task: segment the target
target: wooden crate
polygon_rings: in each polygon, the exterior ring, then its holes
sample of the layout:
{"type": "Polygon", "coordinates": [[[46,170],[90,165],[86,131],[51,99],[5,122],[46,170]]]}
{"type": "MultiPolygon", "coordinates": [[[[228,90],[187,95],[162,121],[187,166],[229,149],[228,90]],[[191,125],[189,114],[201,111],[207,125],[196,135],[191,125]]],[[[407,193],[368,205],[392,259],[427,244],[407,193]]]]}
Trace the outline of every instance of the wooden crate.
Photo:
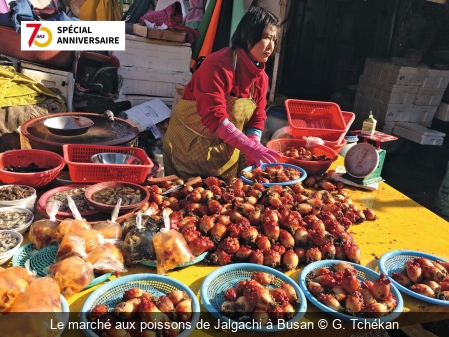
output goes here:
{"type": "Polygon", "coordinates": [[[143,25],[138,24],[134,24],[133,29],[133,34],[141,36],[151,39],[163,40],[177,42],[186,42],[186,32],[170,30],[166,29],[165,30],[153,28],[149,28],[143,25]]]}

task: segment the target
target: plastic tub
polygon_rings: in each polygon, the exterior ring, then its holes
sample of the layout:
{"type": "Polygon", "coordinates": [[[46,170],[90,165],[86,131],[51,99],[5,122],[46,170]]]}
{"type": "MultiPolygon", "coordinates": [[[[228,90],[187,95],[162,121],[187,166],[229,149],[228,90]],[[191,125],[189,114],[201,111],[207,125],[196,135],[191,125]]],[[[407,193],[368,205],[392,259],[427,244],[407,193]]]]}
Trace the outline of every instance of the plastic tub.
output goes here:
{"type": "Polygon", "coordinates": [[[353,135],[349,133],[344,138],[346,141],[346,145],[343,146],[339,152],[339,156],[340,154],[344,158],[349,149],[356,145],[359,139],[358,138],[356,135],[353,135]]]}
{"type": "Polygon", "coordinates": [[[338,159],[338,154],[333,150],[325,145],[321,145],[317,144],[310,147],[306,147],[308,141],[299,139],[279,139],[275,140],[271,140],[266,144],[267,148],[275,151],[279,153],[283,151],[288,147],[292,147],[298,149],[302,147],[310,151],[313,155],[318,156],[326,155],[327,160],[315,161],[299,160],[301,159],[291,158],[284,156],[279,159],[280,162],[285,162],[291,164],[296,165],[302,168],[306,171],[308,175],[318,175],[323,173],[327,171],[333,162],[338,159]]]}
{"type": "Polygon", "coordinates": [[[272,106],[268,108],[267,113],[266,127],[269,131],[272,136],[276,131],[277,130],[285,126],[289,125],[285,107],[281,106],[272,106]]]}

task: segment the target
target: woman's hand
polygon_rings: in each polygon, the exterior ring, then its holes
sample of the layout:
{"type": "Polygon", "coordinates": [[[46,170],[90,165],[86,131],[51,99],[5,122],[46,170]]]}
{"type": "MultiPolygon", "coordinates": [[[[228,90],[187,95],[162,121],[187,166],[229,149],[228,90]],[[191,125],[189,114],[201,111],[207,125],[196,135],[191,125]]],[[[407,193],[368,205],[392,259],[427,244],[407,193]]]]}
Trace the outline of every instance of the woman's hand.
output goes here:
{"type": "Polygon", "coordinates": [[[244,153],[246,157],[247,163],[254,163],[258,168],[262,162],[267,163],[272,163],[278,161],[276,160],[282,156],[280,154],[267,148],[261,144],[257,141],[248,137],[235,127],[233,123],[229,122],[221,125],[216,131],[218,135],[223,141],[244,153]]]}

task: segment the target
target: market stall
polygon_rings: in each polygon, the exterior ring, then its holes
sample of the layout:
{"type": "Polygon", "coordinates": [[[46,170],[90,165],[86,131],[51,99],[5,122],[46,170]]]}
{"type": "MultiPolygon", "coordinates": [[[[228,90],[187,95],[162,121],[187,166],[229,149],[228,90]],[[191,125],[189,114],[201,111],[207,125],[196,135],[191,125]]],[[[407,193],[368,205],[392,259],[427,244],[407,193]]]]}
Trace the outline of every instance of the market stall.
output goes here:
{"type": "MultiPolygon", "coordinates": [[[[410,249],[432,254],[449,261],[449,253],[447,249],[447,242],[449,235],[447,228],[447,222],[442,219],[391,187],[386,183],[381,183],[378,191],[365,191],[358,189],[345,187],[348,191],[354,204],[361,208],[370,208],[380,217],[375,221],[366,221],[360,224],[354,224],[350,230],[361,249],[361,265],[377,271],[379,259],[382,255],[393,250],[399,250],[410,249]]],[[[449,307],[436,305],[421,301],[402,293],[404,304],[403,313],[398,317],[399,327],[413,324],[445,319],[449,316],[449,307]]],[[[199,299],[201,284],[208,275],[219,267],[215,266],[206,266],[202,261],[197,264],[167,272],[168,276],[188,286],[199,299]]],[[[331,324],[336,318],[323,312],[308,301],[306,314],[301,322],[312,322],[301,329],[301,335],[315,335],[319,329],[317,325],[320,319],[324,319],[331,324]]],[[[103,285],[100,284],[74,295],[67,300],[70,306],[70,321],[79,322],[79,313],[86,300],[94,290],[103,285]]],[[[370,327],[362,326],[353,326],[352,322],[335,321],[342,324],[326,329],[326,335],[342,336],[359,332],[370,327]]],[[[144,273],[156,274],[155,268],[138,264],[134,267],[128,268],[126,275],[144,273]]],[[[193,336],[221,336],[228,335],[229,331],[219,331],[211,328],[194,331],[193,336]]],[[[204,320],[210,320],[212,326],[217,326],[217,320],[207,313],[203,305],[201,310],[204,320]]],[[[61,336],[84,336],[83,331],[66,329],[61,336]]],[[[299,282],[300,269],[285,272],[295,282],[299,282]]],[[[297,330],[292,329],[276,333],[280,336],[292,336],[298,334],[297,330]]],[[[341,163],[344,159],[340,157],[331,168],[341,163]]],[[[238,334],[243,335],[249,332],[239,331],[238,334]]],[[[24,245],[29,242],[25,235],[24,245]]],[[[3,266],[8,267],[10,263],[3,266]]]]}

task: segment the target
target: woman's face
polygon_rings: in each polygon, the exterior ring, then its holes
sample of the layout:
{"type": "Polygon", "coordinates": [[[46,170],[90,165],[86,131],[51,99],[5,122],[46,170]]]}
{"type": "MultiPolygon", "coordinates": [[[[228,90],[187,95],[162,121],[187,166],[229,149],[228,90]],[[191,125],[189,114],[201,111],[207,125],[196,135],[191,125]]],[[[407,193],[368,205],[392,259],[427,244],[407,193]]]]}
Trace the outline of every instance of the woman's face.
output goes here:
{"type": "Polygon", "coordinates": [[[277,36],[277,27],[271,27],[266,30],[263,35],[262,39],[252,47],[249,51],[250,56],[253,61],[257,62],[261,62],[265,63],[274,50],[276,44],[277,36]]]}

